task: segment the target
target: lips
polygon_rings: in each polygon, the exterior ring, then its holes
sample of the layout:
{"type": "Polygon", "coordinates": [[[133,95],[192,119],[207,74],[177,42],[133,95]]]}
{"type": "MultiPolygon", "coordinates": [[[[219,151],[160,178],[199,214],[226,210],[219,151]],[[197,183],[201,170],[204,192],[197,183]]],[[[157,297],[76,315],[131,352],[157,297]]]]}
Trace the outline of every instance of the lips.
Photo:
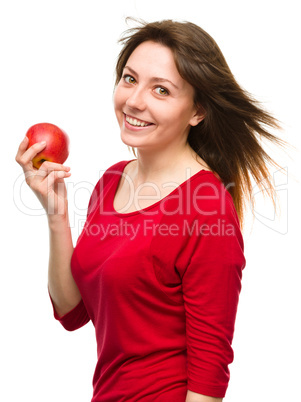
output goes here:
{"type": "Polygon", "coordinates": [[[140,128],[151,126],[149,125],[153,125],[154,124],[147,121],[142,120],[135,117],[124,114],[125,120],[127,123],[134,127],[142,127],[140,128]]]}

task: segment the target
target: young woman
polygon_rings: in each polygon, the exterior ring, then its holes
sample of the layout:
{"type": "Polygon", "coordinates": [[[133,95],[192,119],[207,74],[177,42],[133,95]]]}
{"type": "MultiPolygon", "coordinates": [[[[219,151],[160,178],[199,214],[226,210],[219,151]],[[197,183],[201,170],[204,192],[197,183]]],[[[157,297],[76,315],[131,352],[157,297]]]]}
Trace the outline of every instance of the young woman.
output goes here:
{"type": "Polygon", "coordinates": [[[89,204],[86,223],[74,249],[68,222],[66,191],[59,191],[59,187],[70,174],[68,167],[46,162],[36,171],[32,165],[32,159],[46,144],[37,144],[27,149],[27,138],[21,143],[15,160],[23,167],[29,185],[39,198],[46,211],[51,209],[55,213],[47,214],[50,231],[49,291],[56,319],[68,330],[75,330],[92,320],[96,331],[98,360],[93,381],[93,402],[143,401],[148,402],[220,402],[225,395],[229,380],[229,365],[233,359],[232,341],[244,262],[242,233],[244,201],[251,193],[251,176],[259,184],[265,182],[270,187],[267,162],[273,162],[259,144],[262,137],[281,144],[280,140],[267,131],[268,126],[277,127],[276,121],[239,87],[215,41],[199,27],[191,23],[183,23],[167,20],[143,25],[131,30],[122,40],[124,45],[117,62],[114,104],[123,142],[134,151],[135,159],[116,163],[108,169],[96,185],[89,204]]]}

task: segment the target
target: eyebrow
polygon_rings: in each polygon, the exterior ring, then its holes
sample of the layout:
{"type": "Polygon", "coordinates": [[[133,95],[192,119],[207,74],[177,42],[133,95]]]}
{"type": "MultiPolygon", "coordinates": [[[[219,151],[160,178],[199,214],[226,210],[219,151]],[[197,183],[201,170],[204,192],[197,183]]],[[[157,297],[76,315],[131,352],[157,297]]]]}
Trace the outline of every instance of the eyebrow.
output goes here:
{"type": "MultiPolygon", "coordinates": [[[[152,76],[151,81],[156,82],[167,82],[169,83],[177,89],[179,90],[179,87],[173,83],[173,82],[165,78],[157,77],[153,77],[152,76]]],[[[137,76],[139,76],[137,72],[127,65],[123,68],[126,68],[133,74],[137,76]]]]}

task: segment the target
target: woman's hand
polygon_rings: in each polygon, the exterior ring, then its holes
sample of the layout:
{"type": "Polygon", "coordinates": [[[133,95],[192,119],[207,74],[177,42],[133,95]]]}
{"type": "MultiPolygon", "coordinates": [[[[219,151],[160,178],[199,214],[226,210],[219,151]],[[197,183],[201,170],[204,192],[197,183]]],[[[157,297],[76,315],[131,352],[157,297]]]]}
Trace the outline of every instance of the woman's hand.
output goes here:
{"type": "Polygon", "coordinates": [[[20,144],[15,160],[22,166],[25,176],[26,182],[33,191],[43,206],[48,216],[53,215],[65,215],[67,212],[67,193],[64,180],[66,177],[70,177],[71,173],[69,172],[70,168],[59,164],[45,161],[38,170],[33,166],[32,159],[41,151],[45,148],[47,142],[37,143],[27,149],[28,143],[28,139],[26,136],[20,144]]]}
{"type": "Polygon", "coordinates": [[[207,396],[193,392],[189,390],[188,390],[185,402],[222,402],[223,399],[222,398],[218,398],[207,396]]]}

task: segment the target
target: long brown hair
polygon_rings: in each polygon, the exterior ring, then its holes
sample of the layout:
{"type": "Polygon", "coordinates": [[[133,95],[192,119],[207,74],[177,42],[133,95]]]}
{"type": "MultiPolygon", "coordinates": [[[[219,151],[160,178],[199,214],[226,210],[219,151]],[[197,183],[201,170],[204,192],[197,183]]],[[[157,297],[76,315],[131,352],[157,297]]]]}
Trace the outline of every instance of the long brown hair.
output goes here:
{"type": "Polygon", "coordinates": [[[171,20],[164,20],[150,23],[139,21],[140,26],[128,29],[119,41],[124,45],[118,57],[116,68],[116,86],[121,79],[123,70],[128,59],[137,46],[146,41],[153,41],[168,47],[172,50],[177,68],[181,77],[193,86],[195,90],[195,104],[205,109],[205,118],[197,126],[191,127],[187,140],[192,149],[205,161],[212,171],[217,173],[231,195],[242,226],[245,206],[247,197],[253,206],[252,191],[252,177],[260,189],[267,193],[272,199],[275,207],[274,197],[275,192],[268,168],[268,164],[280,167],[266,152],[260,143],[262,139],[266,139],[281,146],[285,145],[285,141],[268,132],[268,128],[280,128],[278,121],[269,113],[246,91],[238,85],[219,47],[212,37],[200,27],[190,22],[179,22],[171,20]]]}

